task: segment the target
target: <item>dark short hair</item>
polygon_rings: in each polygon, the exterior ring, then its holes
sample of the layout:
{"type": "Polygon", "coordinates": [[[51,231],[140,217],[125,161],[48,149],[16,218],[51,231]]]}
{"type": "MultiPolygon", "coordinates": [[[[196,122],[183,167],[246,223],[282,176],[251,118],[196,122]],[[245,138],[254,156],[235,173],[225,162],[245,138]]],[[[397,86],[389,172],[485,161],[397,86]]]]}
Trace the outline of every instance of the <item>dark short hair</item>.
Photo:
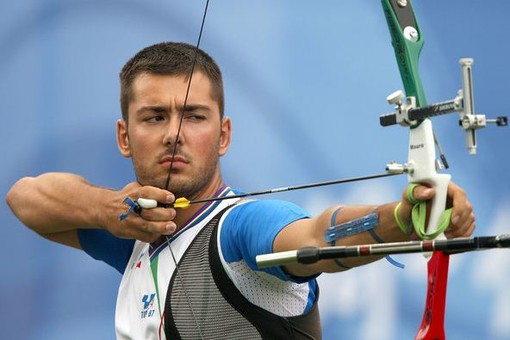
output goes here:
{"type": "Polygon", "coordinates": [[[209,78],[212,88],[211,97],[217,101],[220,113],[220,119],[224,114],[224,95],[221,71],[219,67],[212,57],[200,49],[186,43],[166,42],[162,42],[144,48],[135,55],[125,64],[120,73],[120,100],[122,116],[125,121],[128,122],[128,106],[133,97],[132,86],[134,79],[139,75],[145,73],[161,75],[184,76],[189,80],[194,61],[196,57],[194,71],[201,71],[209,78]]]}

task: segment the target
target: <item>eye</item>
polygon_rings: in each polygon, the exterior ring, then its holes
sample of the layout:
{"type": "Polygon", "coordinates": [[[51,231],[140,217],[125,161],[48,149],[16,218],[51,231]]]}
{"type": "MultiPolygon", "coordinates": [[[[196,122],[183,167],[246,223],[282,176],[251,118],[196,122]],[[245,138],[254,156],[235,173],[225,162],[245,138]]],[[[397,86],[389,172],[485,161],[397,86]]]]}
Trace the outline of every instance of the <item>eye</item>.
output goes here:
{"type": "Polygon", "coordinates": [[[184,114],[184,119],[186,119],[188,121],[202,121],[206,119],[206,115],[202,113],[201,113],[197,110],[190,110],[184,114]]]}
{"type": "Polygon", "coordinates": [[[193,121],[201,121],[206,119],[207,118],[203,115],[198,114],[194,113],[196,114],[189,114],[185,116],[185,119],[193,121]]]}
{"type": "Polygon", "coordinates": [[[163,115],[153,115],[146,117],[145,121],[148,122],[156,122],[163,121],[165,119],[163,115]]]}
{"type": "Polygon", "coordinates": [[[148,110],[146,111],[144,117],[143,116],[143,121],[150,123],[154,123],[158,122],[163,121],[166,119],[166,111],[161,108],[155,107],[148,110]]]}

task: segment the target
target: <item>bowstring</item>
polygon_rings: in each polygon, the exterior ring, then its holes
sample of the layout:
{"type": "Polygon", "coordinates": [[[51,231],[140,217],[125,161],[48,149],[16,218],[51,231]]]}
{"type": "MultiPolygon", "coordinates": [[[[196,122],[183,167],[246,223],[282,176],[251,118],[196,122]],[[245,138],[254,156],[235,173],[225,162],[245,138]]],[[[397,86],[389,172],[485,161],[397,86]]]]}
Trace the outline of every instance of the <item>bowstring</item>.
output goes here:
{"type": "Polygon", "coordinates": [[[208,9],[209,4],[209,0],[207,0],[206,3],[202,19],[198,38],[195,47],[195,51],[192,63],[187,86],[180,118],[178,127],[176,135],[174,142],[173,148],[170,165],[165,185],[165,189],[169,191],[170,180],[171,176],[171,172],[173,165],[176,153],[183,121],[188,99],[192,80],[196,64],[199,49],[204,27],[208,9]]]}
{"type": "MultiPolygon", "coordinates": [[[[206,18],[209,5],[209,0],[206,0],[206,3],[203,14],[198,38],[195,47],[195,51],[192,63],[187,86],[180,118],[176,135],[174,142],[172,154],[166,182],[164,186],[166,190],[169,190],[171,175],[179,141],[180,134],[183,122],[192,81],[198,55],[206,18]]],[[[194,321],[201,339],[204,339],[202,332],[191,301],[189,294],[188,294],[184,280],[179,271],[179,265],[172,249],[170,239],[168,235],[165,235],[166,241],[170,254],[175,266],[175,272],[177,277],[181,284],[194,321]]]]}

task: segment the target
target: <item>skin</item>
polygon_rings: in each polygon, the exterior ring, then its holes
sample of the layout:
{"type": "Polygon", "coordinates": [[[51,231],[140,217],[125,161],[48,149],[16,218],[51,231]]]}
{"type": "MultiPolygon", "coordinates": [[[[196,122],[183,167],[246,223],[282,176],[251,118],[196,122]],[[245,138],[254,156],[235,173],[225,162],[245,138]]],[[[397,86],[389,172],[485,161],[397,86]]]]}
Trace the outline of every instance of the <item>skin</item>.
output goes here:
{"type": "MultiPolygon", "coordinates": [[[[231,121],[227,116],[221,120],[218,106],[211,96],[211,83],[202,72],[196,72],[192,79],[191,90],[186,105],[186,110],[179,130],[184,102],[182,93],[186,93],[188,81],[184,76],[176,77],[148,74],[142,74],[135,78],[133,86],[134,98],[130,104],[128,123],[120,119],[117,123],[117,139],[120,152],[123,156],[131,157],[139,185],[164,188],[167,178],[177,134],[179,134],[170,180],[170,189],[175,197],[185,197],[191,200],[212,197],[222,184],[219,158],[226,154],[231,141],[231,121]]],[[[193,207],[177,212],[173,211],[175,228],[186,221],[199,207],[193,207]]],[[[161,213],[161,219],[169,216],[161,209],[143,212],[154,215],[161,213]]]]}
{"type": "MultiPolygon", "coordinates": [[[[217,102],[211,97],[211,82],[200,72],[196,72],[193,76],[189,95],[177,144],[176,158],[172,167],[169,190],[164,189],[177,134],[187,86],[187,78],[164,75],[142,74],[135,78],[133,86],[134,96],[128,108],[128,121],[118,120],[117,125],[117,140],[120,153],[124,156],[132,159],[137,179],[120,190],[115,190],[94,186],[78,175],[63,173],[49,173],[34,177],[24,177],[12,187],[7,196],[7,202],[18,218],[27,226],[48,239],[80,249],[77,233],[77,228],[103,228],[120,238],[138,239],[144,242],[153,242],[163,235],[169,235],[179,229],[201,206],[193,205],[187,209],[162,208],[144,209],[140,216],[133,214],[123,221],[119,221],[118,216],[126,211],[127,207],[123,202],[125,197],[154,199],[162,203],[172,203],[176,197],[184,196],[189,199],[211,198],[222,184],[219,159],[227,153],[231,140],[231,120],[227,117],[221,119],[217,102]]],[[[273,246],[275,252],[295,249],[307,246],[328,246],[324,241],[324,231],[329,227],[332,214],[340,206],[332,206],[313,218],[299,220],[285,227],[276,237],[273,246]]],[[[374,212],[378,213],[380,220],[377,233],[385,242],[411,240],[415,235],[405,235],[395,223],[393,213],[397,202],[376,206],[344,206],[337,216],[336,223],[342,223],[374,212]]],[[[448,188],[449,201],[453,211],[450,225],[445,234],[449,237],[470,236],[475,228],[475,219],[472,207],[463,190],[451,182],[448,188]]],[[[290,265],[283,268],[289,273],[296,276],[307,276],[322,272],[335,272],[345,270],[329,260],[310,265],[290,265]]],[[[375,242],[367,232],[337,240],[337,245],[367,244],[375,242]]],[[[427,202],[436,194],[434,190],[425,186],[419,186],[414,189],[414,197],[427,202]]],[[[402,221],[408,224],[412,206],[403,194],[399,214],[402,221]]],[[[362,265],[379,259],[378,256],[341,260],[346,266],[351,267],[362,265]]]]}

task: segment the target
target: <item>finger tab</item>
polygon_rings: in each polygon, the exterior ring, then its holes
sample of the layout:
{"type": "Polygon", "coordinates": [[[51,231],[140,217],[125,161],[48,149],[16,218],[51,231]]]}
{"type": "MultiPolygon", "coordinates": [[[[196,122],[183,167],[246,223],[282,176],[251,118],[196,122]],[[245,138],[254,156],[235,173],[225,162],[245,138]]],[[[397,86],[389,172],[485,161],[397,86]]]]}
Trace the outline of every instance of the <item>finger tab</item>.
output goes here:
{"type": "Polygon", "coordinates": [[[139,198],[137,201],[137,202],[140,206],[141,207],[145,209],[149,209],[156,208],[158,204],[158,203],[156,200],[152,199],[139,198]]]}

